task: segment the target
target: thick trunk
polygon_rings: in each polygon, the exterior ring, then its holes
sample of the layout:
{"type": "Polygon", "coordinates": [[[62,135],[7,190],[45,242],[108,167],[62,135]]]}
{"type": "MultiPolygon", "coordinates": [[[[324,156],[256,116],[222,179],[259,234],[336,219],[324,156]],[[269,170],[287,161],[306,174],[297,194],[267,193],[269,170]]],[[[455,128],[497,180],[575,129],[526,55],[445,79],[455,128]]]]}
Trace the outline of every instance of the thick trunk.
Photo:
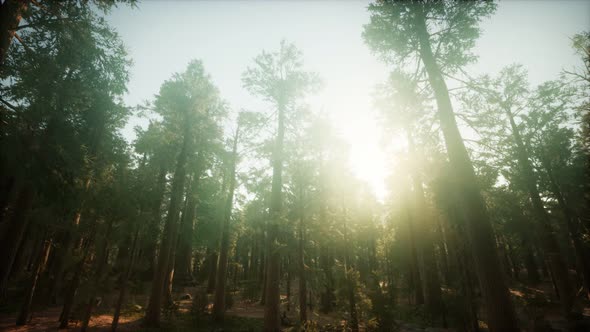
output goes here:
{"type": "Polygon", "coordinates": [[[22,241],[24,233],[27,229],[30,220],[27,215],[31,206],[33,199],[33,189],[30,185],[26,185],[19,193],[14,209],[14,213],[10,221],[10,223],[2,241],[0,241],[0,250],[3,254],[0,257],[0,299],[5,296],[9,278],[12,270],[13,265],[22,241]]]}
{"type": "Polygon", "coordinates": [[[217,251],[212,251],[209,256],[208,269],[208,277],[207,290],[207,294],[212,294],[215,290],[216,275],[217,271],[218,253],[217,251]]]}
{"type": "Polygon", "coordinates": [[[144,323],[145,327],[159,327],[160,323],[160,315],[165,282],[170,260],[174,240],[177,236],[178,218],[182,196],[186,174],[186,163],[188,155],[190,137],[189,132],[189,127],[187,122],[184,134],[183,144],[177,160],[176,168],[172,184],[170,202],[163,236],[160,248],[156,273],[153,281],[149,303],[146,312],[144,323]]]}
{"type": "Polygon", "coordinates": [[[11,44],[23,14],[26,10],[28,6],[29,0],[5,0],[0,6],[0,70],[2,67],[6,59],[8,52],[8,50],[11,44]]]}
{"type": "Polygon", "coordinates": [[[217,321],[223,321],[224,317],[225,307],[227,272],[227,268],[229,247],[230,225],[233,203],[233,199],[236,182],[237,147],[239,136],[239,126],[234,137],[232,156],[230,161],[229,178],[229,185],[224,212],[224,216],[221,235],[220,250],[217,268],[216,278],[215,297],[213,311],[213,318],[217,321]]]}
{"type": "Polygon", "coordinates": [[[572,308],[574,299],[574,294],[572,286],[570,282],[567,267],[560,252],[559,246],[553,230],[550,224],[550,220],[543,204],[538,190],[534,172],[525,146],[518,127],[515,122],[514,117],[510,109],[506,108],[505,112],[508,117],[513,136],[517,149],[517,157],[518,163],[523,173],[531,202],[537,218],[538,232],[540,236],[544,254],[559,294],[562,309],[567,318],[572,308]]]}
{"type": "Polygon", "coordinates": [[[488,325],[491,332],[502,331],[519,331],[516,315],[499,262],[493,239],[493,233],[486,207],[477,184],[477,180],[472,163],[465,147],[456,122],[447,86],[432,51],[424,14],[420,6],[416,6],[416,28],[419,40],[420,55],[425,67],[437,103],[438,113],[450,163],[454,172],[453,180],[463,203],[463,217],[475,262],[475,268],[486,307],[488,319],[488,325]]]}
{"type": "MultiPolygon", "coordinates": [[[[418,242],[420,270],[424,298],[424,302],[434,324],[439,324],[442,326],[444,321],[442,296],[434,249],[434,238],[432,230],[434,225],[429,221],[427,213],[428,210],[423,188],[422,180],[418,170],[414,169],[411,175],[414,193],[414,198],[413,221],[415,222],[418,234],[422,234],[418,242]]],[[[408,133],[408,140],[411,155],[417,153],[410,130],[408,133]]]]}
{"type": "Polygon", "coordinates": [[[151,206],[153,213],[146,230],[146,239],[145,244],[141,251],[144,258],[148,260],[149,267],[145,273],[144,277],[153,280],[156,272],[157,264],[157,241],[161,218],[161,209],[165,191],[166,183],[166,167],[160,166],[158,177],[157,194],[155,199],[152,203],[151,206]]]}
{"type": "Polygon", "coordinates": [[[182,216],[180,227],[180,231],[178,235],[177,252],[175,259],[175,276],[176,284],[188,284],[193,280],[192,269],[192,246],[194,223],[196,208],[196,192],[198,185],[198,174],[195,173],[190,188],[187,192],[186,204],[182,216]]]}
{"type": "Polygon", "coordinates": [[[270,222],[268,228],[268,240],[266,286],[266,294],[264,320],[264,330],[268,332],[280,331],[280,319],[279,315],[280,297],[280,291],[279,287],[280,277],[280,255],[278,243],[278,230],[282,212],[282,190],[283,148],[285,129],[285,105],[280,101],[278,109],[278,128],[273,155],[273,171],[270,208],[270,222]]]}
{"type": "Polygon", "coordinates": [[[47,261],[50,251],[52,243],[51,239],[45,240],[41,251],[38,256],[34,271],[23,303],[21,309],[17,318],[16,325],[23,325],[27,324],[29,317],[31,313],[31,308],[35,291],[38,281],[47,261]]]}

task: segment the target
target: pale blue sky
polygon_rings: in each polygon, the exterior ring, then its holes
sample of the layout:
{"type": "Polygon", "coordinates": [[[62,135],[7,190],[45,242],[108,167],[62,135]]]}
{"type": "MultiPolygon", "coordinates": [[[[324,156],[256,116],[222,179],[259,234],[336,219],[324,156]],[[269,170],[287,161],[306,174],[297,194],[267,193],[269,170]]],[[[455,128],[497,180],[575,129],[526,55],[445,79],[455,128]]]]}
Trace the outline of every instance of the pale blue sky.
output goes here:
{"type": "MultiPolygon", "coordinates": [[[[369,19],[366,1],[329,1],[323,2],[301,1],[215,1],[141,1],[137,9],[122,7],[114,9],[107,19],[118,30],[134,62],[125,102],[135,105],[157,93],[159,86],[175,72],[182,71],[191,59],[200,58],[224,97],[234,109],[264,110],[264,106],[241,87],[241,73],[263,49],[276,50],[282,38],[294,43],[303,51],[306,65],[311,70],[318,72],[326,86],[310,102],[315,109],[323,109],[334,116],[338,129],[351,141],[352,167],[359,176],[371,183],[378,195],[382,195],[386,159],[379,150],[377,127],[371,112],[371,93],[375,85],[385,79],[389,69],[370,53],[361,38],[363,26],[369,19]]],[[[484,32],[475,49],[480,58],[478,63],[469,69],[472,74],[497,72],[502,67],[516,62],[524,64],[529,71],[531,82],[536,83],[555,78],[563,68],[570,68],[578,63],[568,40],[573,34],[590,29],[590,1],[514,1],[502,1],[496,13],[482,24],[484,32]]],[[[124,133],[129,139],[133,138],[131,127],[139,122],[133,120],[124,133]]]]}

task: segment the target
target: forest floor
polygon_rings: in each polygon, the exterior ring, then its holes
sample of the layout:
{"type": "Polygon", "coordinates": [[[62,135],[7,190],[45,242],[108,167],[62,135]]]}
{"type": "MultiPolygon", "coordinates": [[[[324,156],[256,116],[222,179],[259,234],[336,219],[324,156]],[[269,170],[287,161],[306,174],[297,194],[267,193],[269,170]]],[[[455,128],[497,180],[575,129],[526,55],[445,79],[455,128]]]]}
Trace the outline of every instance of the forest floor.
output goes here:
{"type": "MultiPolygon", "coordinates": [[[[238,293],[234,293],[234,303],[226,312],[227,317],[223,325],[213,324],[207,312],[200,318],[195,318],[192,307],[192,301],[187,294],[195,294],[195,289],[187,288],[180,292],[176,293],[176,309],[170,314],[162,314],[162,329],[142,329],[141,324],[144,313],[144,308],[136,303],[148,302],[145,297],[139,297],[132,299],[121,315],[118,331],[142,331],[146,332],[165,331],[205,331],[224,332],[234,331],[255,332],[261,330],[265,307],[258,302],[245,299],[238,293]]],[[[551,283],[543,284],[539,287],[535,288],[523,286],[510,288],[522,320],[531,322],[522,326],[524,331],[531,331],[544,325],[559,331],[565,330],[566,324],[560,313],[556,300],[546,294],[551,294],[551,283]],[[534,323],[533,317],[540,318],[539,322],[534,323]]],[[[0,331],[13,332],[76,331],[80,330],[80,322],[72,319],[68,329],[57,329],[58,320],[61,310],[61,306],[54,306],[35,310],[29,323],[25,326],[15,326],[15,313],[0,313],[0,331]]],[[[346,323],[344,314],[321,314],[316,311],[312,311],[307,315],[321,327],[320,331],[335,331],[346,323]]],[[[105,303],[97,309],[91,320],[89,331],[102,332],[110,331],[112,319],[112,308],[105,303]]],[[[399,332],[451,332],[455,329],[429,328],[403,317],[396,318],[399,332]]],[[[285,312],[283,332],[298,331],[297,327],[293,324],[297,321],[298,310],[296,302],[290,305],[291,310],[286,311],[286,295],[281,295],[282,308],[285,312]]],[[[590,304],[586,301],[582,309],[584,325],[590,322],[590,304]]],[[[579,331],[590,331],[590,325],[585,325],[579,331]]],[[[206,311],[211,311],[212,303],[208,303],[206,311]]],[[[361,332],[365,330],[365,325],[360,325],[361,332]]],[[[485,331],[485,323],[481,325],[485,331]]]]}

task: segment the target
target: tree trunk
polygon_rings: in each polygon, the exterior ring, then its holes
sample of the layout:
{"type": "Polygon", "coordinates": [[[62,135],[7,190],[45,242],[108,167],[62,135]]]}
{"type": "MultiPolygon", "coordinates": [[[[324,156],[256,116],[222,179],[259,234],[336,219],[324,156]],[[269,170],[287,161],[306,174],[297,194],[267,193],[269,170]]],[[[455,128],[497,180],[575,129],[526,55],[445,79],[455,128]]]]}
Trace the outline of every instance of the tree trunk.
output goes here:
{"type": "Polygon", "coordinates": [[[356,305],[355,284],[355,280],[351,276],[353,269],[349,268],[350,260],[349,253],[348,238],[346,220],[344,222],[344,255],[345,253],[344,262],[345,276],[347,291],[347,295],[349,303],[350,321],[350,327],[349,327],[352,332],[359,332],[358,315],[356,305]]]}
{"type": "Polygon", "coordinates": [[[51,239],[46,239],[42,249],[38,256],[34,271],[26,294],[25,299],[18,316],[16,321],[16,325],[19,326],[27,324],[29,317],[31,313],[31,309],[36,288],[38,281],[48,259],[52,243],[51,239]]]}
{"type": "Polygon", "coordinates": [[[490,332],[501,332],[519,331],[516,315],[500,266],[493,239],[493,233],[486,207],[477,184],[477,180],[472,163],[466,149],[457,125],[447,87],[439,67],[433,54],[422,8],[418,4],[415,14],[421,59],[425,66],[429,81],[434,93],[438,108],[438,113],[450,163],[454,172],[453,179],[456,183],[458,192],[461,196],[463,217],[467,227],[467,232],[475,262],[475,267],[486,306],[490,332]]]}
{"type": "Polygon", "coordinates": [[[233,198],[235,189],[236,181],[237,148],[239,136],[239,124],[234,138],[232,154],[230,162],[229,177],[229,186],[224,211],[224,215],[222,227],[219,258],[218,260],[216,278],[215,297],[213,309],[213,317],[216,321],[220,322],[224,320],[226,291],[227,269],[229,246],[230,226],[231,216],[233,205],[233,198]]]}
{"type": "Polygon", "coordinates": [[[7,57],[8,51],[23,14],[27,9],[29,0],[7,0],[0,4],[0,70],[1,70],[7,57]]]}
{"type": "Polygon", "coordinates": [[[280,279],[280,255],[278,243],[278,231],[280,220],[282,216],[282,181],[283,159],[283,148],[285,129],[285,106],[281,100],[278,109],[278,128],[273,155],[273,171],[270,208],[270,222],[268,228],[268,239],[266,285],[266,295],[264,319],[264,328],[265,332],[278,332],[280,329],[280,314],[279,310],[280,302],[280,291],[279,287],[280,279]]]}
{"type": "Polygon", "coordinates": [[[127,288],[128,281],[132,273],[135,261],[136,252],[139,245],[139,236],[140,228],[139,226],[134,236],[132,247],[130,255],[130,260],[127,265],[125,272],[121,275],[119,296],[116,303],[115,310],[113,316],[113,320],[111,326],[111,332],[115,332],[118,326],[120,316],[121,308],[123,303],[127,288]]]}
{"type": "Polygon", "coordinates": [[[161,218],[161,214],[162,202],[164,198],[166,183],[166,178],[167,170],[162,166],[160,166],[158,177],[157,193],[156,198],[151,205],[153,215],[146,229],[145,243],[140,252],[142,252],[142,257],[146,257],[149,261],[149,266],[143,277],[152,280],[156,278],[154,278],[157,266],[157,241],[161,218]]]}
{"type": "Polygon", "coordinates": [[[508,116],[512,133],[517,149],[517,155],[518,163],[524,176],[527,188],[532,205],[537,218],[538,230],[546,259],[559,294],[562,310],[565,316],[568,317],[572,309],[574,298],[574,294],[572,286],[570,282],[567,267],[560,252],[559,246],[550,223],[549,217],[544,207],[538,190],[534,172],[527,151],[512,113],[510,109],[505,108],[506,115],[508,116]]]}
{"type": "Polygon", "coordinates": [[[84,253],[82,257],[76,266],[73,277],[68,283],[64,298],[64,303],[61,314],[59,319],[60,323],[59,328],[64,329],[68,327],[69,320],[72,308],[73,308],[75,296],[82,277],[83,272],[85,263],[87,258],[90,251],[91,242],[93,241],[94,234],[92,234],[87,238],[87,242],[85,248],[83,242],[80,246],[80,250],[84,253]]]}
{"type": "Polygon", "coordinates": [[[209,254],[210,259],[208,263],[208,277],[207,290],[207,294],[211,294],[214,293],[215,289],[216,275],[217,271],[218,253],[217,251],[211,251],[210,256],[209,254]]]}
{"type": "Polygon", "coordinates": [[[408,235],[409,251],[410,255],[409,260],[409,272],[408,285],[409,289],[413,292],[413,305],[424,304],[424,290],[422,286],[423,285],[421,273],[419,268],[420,266],[418,257],[418,252],[416,246],[416,237],[412,219],[409,208],[410,205],[409,200],[406,204],[406,216],[408,235]]]}
{"type": "Polygon", "coordinates": [[[100,240],[98,247],[95,261],[96,271],[91,279],[91,284],[90,293],[86,302],[86,308],[80,331],[83,332],[87,331],[88,326],[94,306],[97,292],[103,277],[104,270],[107,264],[106,260],[109,240],[111,234],[113,220],[109,219],[105,233],[100,240]]]}
{"type": "Polygon", "coordinates": [[[306,296],[307,292],[306,284],[305,261],[305,251],[304,246],[305,242],[305,236],[304,213],[303,204],[300,204],[299,229],[298,261],[299,273],[299,296],[300,322],[304,324],[307,320],[307,308],[306,310],[307,302],[306,296]]]}
{"type": "Polygon", "coordinates": [[[24,233],[27,229],[30,219],[27,215],[31,206],[33,199],[33,188],[29,185],[25,185],[25,187],[20,191],[14,207],[14,213],[10,221],[10,223],[2,241],[0,241],[0,250],[3,254],[0,257],[0,298],[4,298],[8,284],[13,265],[22,241],[24,233]]]}
{"type": "MultiPolygon", "coordinates": [[[[437,268],[436,259],[434,251],[434,238],[432,230],[434,226],[428,219],[427,213],[428,209],[425,198],[421,176],[414,166],[411,176],[413,184],[414,194],[414,219],[416,226],[421,237],[418,243],[420,262],[420,273],[424,297],[424,302],[434,324],[442,326],[444,321],[442,296],[437,268]]],[[[416,154],[417,152],[410,131],[407,130],[410,154],[416,154]]]]}
{"type": "Polygon", "coordinates": [[[163,292],[171,254],[174,239],[177,235],[178,218],[186,174],[186,163],[189,151],[189,143],[190,137],[188,121],[187,122],[184,134],[183,144],[177,160],[175,173],[172,183],[170,202],[163,236],[160,248],[156,273],[152,286],[150,298],[146,312],[144,323],[145,327],[159,327],[163,292]]]}
{"type": "Polygon", "coordinates": [[[544,157],[541,158],[543,167],[548,175],[551,190],[557,199],[559,206],[563,213],[566,220],[566,225],[571,239],[573,243],[578,263],[581,269],[581,272],[586,290],[586,297],[590,299],[590,256],[588,252],[588,248],[580,237],[582,233],[574,216],[574,212],[570,208],[565,199],[556,181],[549,161],[544,157]]]}
{"type": "Polygon", "coordinates": [[[198,172],[194,173],[192,182],[189,189],[187,189],[187,194],[186,205],[182,217],[180,227],[180,233],[178,234],[177,253],[175,259],[175,278],[178,284],[188,284],[193,280],[192,269],[192,247],[194,223],[196,208],[196,193],[198,186],[198,172]]]}

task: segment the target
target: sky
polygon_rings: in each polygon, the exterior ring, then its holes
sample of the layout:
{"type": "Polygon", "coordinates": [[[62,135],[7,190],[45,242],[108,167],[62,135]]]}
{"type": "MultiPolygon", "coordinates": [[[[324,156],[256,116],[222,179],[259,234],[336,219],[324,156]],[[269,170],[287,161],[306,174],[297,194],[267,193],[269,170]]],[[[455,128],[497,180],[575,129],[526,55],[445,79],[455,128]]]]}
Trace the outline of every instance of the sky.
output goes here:
{"type": "MultiPolygon", "coordinates": [[[[135,8],[121,6],[112,10],[107,19],[119,33],[133,61],[128,91],[124,99],[130,107],[152,99],[162,83],[174,73],[183,71],[190,60],[200,58],[224,98],[234,110],[268,111],[267,106],[242,88],[241,75],[262,50],[272,51],[278,49],[281,38],[293,43],[303,52],[306,69],[317,72],[323,81],[323,88],[309,100],[313,110],[327,112],[334,121],[336,129],[350,145],[350,166],[354,174],[372,187],[378,199],[382,200],[387,194],[385,183],[388,159],[380,144],[379,125],[373,112],[371,95],[375,85],[384,81],[391,69],[374,56],[363,42],[361,35],[364,24],[368,23],[367,1],[214,1],[170,1],[144,0],[135,8]]],[[[497,12],[481,24],[483,32],[474,49],[480,60],[467,69],[473,76],[483,73],[497,73],[502,67],[515,63],[522,63],[529,71],[529,79],[534,85],[557,77],[562,69],[570,69],[580,63],[571,47],[571,36],[584,30],[590,30],[590,1],[578,0],[547,1],[513,0],[500,2],[497,12]]],[[[123,132],[128,141],[134,139],[133,126],[145,125],[145,121],[133,118],[123,132]]]]}

